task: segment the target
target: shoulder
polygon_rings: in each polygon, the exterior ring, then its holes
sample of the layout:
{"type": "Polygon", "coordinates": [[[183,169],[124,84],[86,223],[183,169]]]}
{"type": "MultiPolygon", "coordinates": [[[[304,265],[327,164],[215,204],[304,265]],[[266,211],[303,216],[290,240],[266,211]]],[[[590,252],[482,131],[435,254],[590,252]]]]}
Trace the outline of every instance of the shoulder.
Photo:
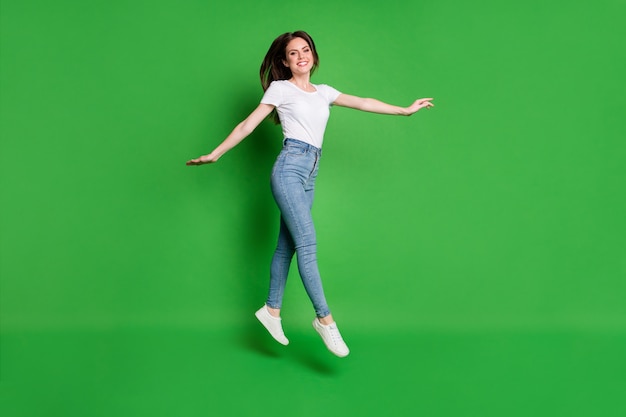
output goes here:
{"type": "Polygon", "coordinates": [[[341,92],[334,88],[326,84],[320,84],[315,86],[319,93],[323,95],[329,103],[333,103],[341,93],[341,92]]]}
{"type": "Polygon", "coordinates": [[[335,89],[327,84],[318,84],[314,87],[324,90],[330,90],[335,89]]]}
{"type": "Polygon", "coordinates": [[[270,104],[277,107],[283,103],[286,90],[284,85],[282,81],[272,81],[268,87],[265,91],[261,100],[261,104],[270,104]]]}
{"type": "Polygon", "coordinates": [[[327,84],[319,84],[314,86],[321,92],[333,94],[338,93],[338,90],[331,86],[327,84]]]}
{"type": "Polygon", "coordinates": [[[283,88],[286,86],[287,80],[275,80],[271,82],[268,88],[283,88]]]}
{"type": "Polygon", "coordinates": [[[287,94],[289,90],[289,86],[287,85],[288,81],[284,80],[276,80],[271,82],[267,89],[266,88],[265,94],[278,95],[282,96],[283,95],[287,94]]]}

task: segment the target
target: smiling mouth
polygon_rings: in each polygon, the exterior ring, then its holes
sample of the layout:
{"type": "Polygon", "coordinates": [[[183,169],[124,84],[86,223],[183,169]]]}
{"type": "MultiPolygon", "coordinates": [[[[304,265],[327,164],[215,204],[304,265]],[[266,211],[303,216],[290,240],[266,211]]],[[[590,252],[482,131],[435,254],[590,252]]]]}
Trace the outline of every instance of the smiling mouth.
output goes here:
{"type": "Polygon", "coordinates": [[[306,66],[308,63],[308,61],[305,61],[297,63],[297,66],[301,66],[299,67],[306,66]]]}

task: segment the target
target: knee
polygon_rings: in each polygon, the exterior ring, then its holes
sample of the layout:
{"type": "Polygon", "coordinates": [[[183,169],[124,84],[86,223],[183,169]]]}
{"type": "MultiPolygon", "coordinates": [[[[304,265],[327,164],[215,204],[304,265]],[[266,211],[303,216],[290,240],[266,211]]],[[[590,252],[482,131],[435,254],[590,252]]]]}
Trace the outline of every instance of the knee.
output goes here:
{"type": "Polygon", "coordinates": [[[310,243],[308,244],[304,244],[296,247],[296,251],[298,254],[298,256],[307,256],[316,255],[317,250],[317,246],[316,243],[310,243]]]}
{"type": "Polygon", "coordinates": [[[293,257],[295,250],[292,246],[284,245],[280,245],[280,244],[276,247],[275,251],[275,255],[276,255],[289,258],[293,257]]]}

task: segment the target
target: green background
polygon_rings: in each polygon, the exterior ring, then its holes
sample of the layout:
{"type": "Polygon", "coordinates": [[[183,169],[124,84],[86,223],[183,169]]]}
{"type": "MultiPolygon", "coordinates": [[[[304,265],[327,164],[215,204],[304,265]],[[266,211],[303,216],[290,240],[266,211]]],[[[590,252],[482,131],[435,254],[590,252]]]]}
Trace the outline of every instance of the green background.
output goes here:
{"type": "Polygon", "coordinates": [[[0,84],[1,170],[0,243],[1,303],[0,410],[3,416],[405,416],[626,416],[626,127],[625,2],[621,0],[581,1],[337,1],[297,2],[133,1],[1,0],[0,84]],[[185,167],[185,160],[209,152],[256,106],[262,96],[257,69],[272,40],[282,32],[306,29],[316,41],[322,64],[312,82],[329,84],[343,92],[405,105],[420,97],[435,97],[435,108],[404,119],[334,107],[328,127],[314,210],[319,239],[319,262],[330,306],[353,353],[343,360],[330,355],[309,324],[314,314],[294,268],[289,280],[282,321],[291,344],[285,348],[270,340],[252,315],[266,297],[269,264],[277,233],[278,214],[269,190],[269,173],[281,143],[280,129],[267,121],[215,166],[185,167]]]}

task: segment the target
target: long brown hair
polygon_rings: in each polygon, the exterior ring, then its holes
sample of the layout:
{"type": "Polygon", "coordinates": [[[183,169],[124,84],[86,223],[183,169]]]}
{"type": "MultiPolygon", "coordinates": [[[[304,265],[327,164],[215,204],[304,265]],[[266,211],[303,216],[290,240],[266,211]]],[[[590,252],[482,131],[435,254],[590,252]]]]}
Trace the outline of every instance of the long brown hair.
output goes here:
{"type": "MultiPolygon", "coordinates": [[[[286,32],[279,36],[274,40],[265,56],[260,68],[260,78],[263,89],[265,92],[273,80],[287,80],[292,77],[292,73],[290,69],[284,65],[283,61],[287,60],[286,53],[286,48],[289,42],[297,37],[305,40],[309,46],[312,52],[314,60],[311,71],[311,75],[319,65],[319,59],[314,42],[310,35],[304,31],[286,32]]],[[[271,117],[276,124],[280,123],[276,109],[271,113],[271,117]]]]}

